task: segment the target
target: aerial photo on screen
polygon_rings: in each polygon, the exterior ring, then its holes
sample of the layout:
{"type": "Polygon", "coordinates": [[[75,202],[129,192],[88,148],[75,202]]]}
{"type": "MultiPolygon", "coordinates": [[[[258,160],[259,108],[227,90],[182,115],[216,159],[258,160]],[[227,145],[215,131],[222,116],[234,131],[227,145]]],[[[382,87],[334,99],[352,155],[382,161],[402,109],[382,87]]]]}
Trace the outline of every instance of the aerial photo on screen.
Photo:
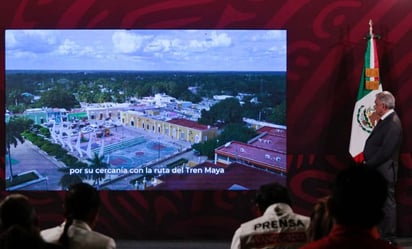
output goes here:
{"type": "Polygon", "coordinates": [[[5,29],[5,117],[6,129],[4,139],[6,149],[5,162],[5,190],[64,190],[74,183],[87,182],[101,190],[154,191],[159,190],[254,190],[264,183],[275,182],[286,184],[286,143],[287,139],[286,112],[286,30],[123,30],[117,29],[103,30],[87,29],[67,30],[5,29]]]}

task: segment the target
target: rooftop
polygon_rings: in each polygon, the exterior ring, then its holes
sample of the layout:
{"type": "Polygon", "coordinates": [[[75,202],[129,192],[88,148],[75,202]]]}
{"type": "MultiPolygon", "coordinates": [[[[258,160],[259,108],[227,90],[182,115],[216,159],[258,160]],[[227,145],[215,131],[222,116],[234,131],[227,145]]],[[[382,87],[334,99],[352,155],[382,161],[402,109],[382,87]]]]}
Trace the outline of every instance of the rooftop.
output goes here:
{"type": "Polygon", "coordinates": [[[216,149],[215,152],[220,155],[227,156],[232,158],[236,158],[240,160],[264,167],[278,170],[286,173],[286,152],[280,152],[261,147],[257,147],[251,144],[247,144],[240,142],[236,141],[232,141],[216,149]]]}
{"type": "Polygon", "coordinates": [[[262,148],[273,151],[284,153],[286,153],[286,137],[277,135],[273,135],[272,133],[267,133],[265,132],[256,138],[250,141],[249,144],[254,146],[257,147],[262,148]]]}
{"type": "Polygon", "coordinates": [[[177,118],[167,121],[169,123],[179,125],[184,127],[191,128],[199,130],[207,130],[211,128],[210,126],[200,124],[194,121],[193,121],[186,119],[178,118],[177,118]]]}

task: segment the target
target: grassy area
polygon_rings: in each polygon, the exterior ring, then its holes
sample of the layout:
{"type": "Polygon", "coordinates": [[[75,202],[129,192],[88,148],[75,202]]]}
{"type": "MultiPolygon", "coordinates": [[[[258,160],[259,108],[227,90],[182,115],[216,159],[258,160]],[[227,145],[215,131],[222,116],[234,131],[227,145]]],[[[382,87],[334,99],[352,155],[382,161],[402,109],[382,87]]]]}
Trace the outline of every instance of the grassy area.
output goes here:
{"type": "Polygon", "coordinates": [[[15,186],[31,181],[39,179],[39,176],[37,175],[33,172],[28,172],[30,173],[21,174],[23,175],[18,175],[14,176],[12,181],[9,179],[6,180],[6,188],[7,188],[15,186]]]}

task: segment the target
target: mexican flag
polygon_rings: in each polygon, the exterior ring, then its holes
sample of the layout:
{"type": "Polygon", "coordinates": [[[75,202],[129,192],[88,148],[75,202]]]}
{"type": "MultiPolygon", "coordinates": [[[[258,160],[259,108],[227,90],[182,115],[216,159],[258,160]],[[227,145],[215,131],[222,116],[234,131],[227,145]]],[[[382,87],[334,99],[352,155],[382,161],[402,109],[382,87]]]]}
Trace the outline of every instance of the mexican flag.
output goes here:
{"type": "Polygon", "coordinates": [[[382,91],[382,87],[379,76],[379,66],[376,46],[375,37],[372,31],[372,23],[370,20],[370,31],[367,40],[367,46],[364,59],[364,64],[363,68],[356,102],[353,113],[351,134],[349,147],[349,151],[355,161],[360,163],[364,160],[363,151],[366,140],[374,127],[379,117],[376,115],[374,108],[374,103],[376,94],[382,91]]]}

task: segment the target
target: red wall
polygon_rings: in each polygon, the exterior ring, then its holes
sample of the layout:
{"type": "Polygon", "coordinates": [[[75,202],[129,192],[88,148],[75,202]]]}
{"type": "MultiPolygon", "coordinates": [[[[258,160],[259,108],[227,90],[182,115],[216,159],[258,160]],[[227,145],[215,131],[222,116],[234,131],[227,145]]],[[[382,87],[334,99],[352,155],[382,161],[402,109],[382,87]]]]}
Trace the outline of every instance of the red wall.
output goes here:
{"type": "MultiPolygon", "coordinates": [[[[412,1],[400,0],[315,0],[274,1],[270,0],[227,1],[215,0],[171,0],[165,1],[143,0],[136,1],[116,0],[35,0],[1,1],[0,25],[2,30],[10,28],[225,28],[288,29],[288,166],[289,170],[288,185],[293,195],[296,210],[307,215],[315,199],[329,193],[328,187],[337,171],[343,168],[350,159],[348,148],[352,111],[356,97],[366,43],[364,37],[368,31],[368,20],[373,19],[375,32],[383,37],[377,43],[384,89],[392,91],[397,99],[397,111],[401,118],[404,128],[404,134],[397,197],[399,205],[399,232],[401,236],[412,236],[412,155],[412,48],[412,1]]],[[[101,193],[105,202],[97,229],[118,238],[136,239],[197,238],[230,239],[235,229],[240,223],[253,217],[253,209],[250,202],[254,192],[207,191],[197,192],[184,191],[166,192],[120,192],[110,191],[101,193]]],[[[54,225],[61,220],[61,192],[26,192],[36,205],[41,221],[41,225],[45,227],[54,225]]],[[[4,70],[4,32],[2,32],[0,42],[0,65],[4,70]]],[[[0,70],[0,88],[4,97],[4,71],[0,70]]],[[[4,159],[2,155],[0,175],[4,178],[4,159]]],[[[0,128],[4,131],[4,123],[0,122],[0,128]]],[[[4,155],[4,143],[0,144],[4,155]]],[[[5,112],[2,104],[1,114],[5,112]]]]}

